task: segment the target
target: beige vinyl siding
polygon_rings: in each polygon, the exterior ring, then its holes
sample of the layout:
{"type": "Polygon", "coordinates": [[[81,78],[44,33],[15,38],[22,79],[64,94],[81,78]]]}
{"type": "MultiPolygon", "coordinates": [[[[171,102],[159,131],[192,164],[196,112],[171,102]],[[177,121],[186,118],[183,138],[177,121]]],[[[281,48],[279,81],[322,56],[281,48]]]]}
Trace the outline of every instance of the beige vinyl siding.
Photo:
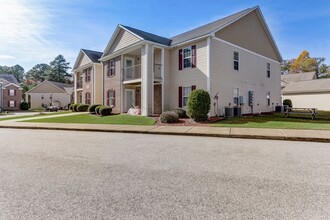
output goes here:
{"type": "Polygon", "coordinates": [[[95,86],[95,103],[93,104],[102,104],[102,64],[95,64],[95,76],[96,80],[94,84],[95,86]]]}
{"type": "MultiPolygon", "coordinates": [[[[219,114],[223,114],[223,108],[231,103],[232,107],[234,105],[233,100],[233,94],[234,88],[239,88],[240,95],[244,97],[245,104],[241,107],[244,114],[251,113],[250,108],[248,105],[248,91],[254,91],[255,100],[254,113],[260,112],[267,112],[272,111],[272,102],[274,106],[281,103],[281,79],[280,64],[277,62],[254,54],[249,52],[227,44],[214,39],[211,39],[211,70],[210,74],[211,84],[211,94],[212,98],[219,90],[219,114]],[[233,69],[233,55],[234,51],[239,52],[239,71],[233,69]],[[271,63],[271,77],[267,78],[267,63],[271,63]],[[271,91],[271,105],[267,107],[267,92],[271,91]]],[[[211,114],[215,114],[212,105],[211,114]]]]}
{"type": "Polygon", "coordinates": [[[30,95],[31,99],[31,108],[38,108],[42,106],[42,104],[49,106],[52,101],[54,103],[59,102],[60,104],[59,108],[60,107],[67,109],[68,107],[69,102],[70,104],[71,99],[70,95],[66,93],[60,93],[46,92],[44,93],[31,93],[27,94],[30,95]],[[52,96],[52,99],[50,99],[50,96],[52,96]],[[43,99],[41,98],[43,95],[43,99]]]}
{"type": "Polygon", "coordinates": [[[300,94],[296,94],[284,95],[282,100],[287,99],[291,99],[294,108],[316,108],[319,110],[323,110],[330,111],[330,101],[329,103],[330,97],[330,92],[326,92],[328,93],[320,93],[300,94]]]}
{"type": "Polygon", "coordinates": [[[215,36],[229,42],[254,52],[270,58],[276,60],[280,60],[275,51],[276,51],[271,42],[256,12],[254,11],[230,25],[216,33],[215,36]]]}
{"type": "Polygon", "coordinates": [[[169,87],[170,95],[169,106],[171,110],[177,108],[178,108],[178,100],[179,96],[178,91],[179,86],[184,86],[182,87],[196,85],[196,89],[202,89],[207,90],[207,43],[206,39],[194,43],[188,44],[182,47],[174,48],[170,53],[170,72],[169,76],[170,83],[169,87]],[[191,45],[196,45],[196,53],[197,57],[196,60],[196,68],[184,68],[181,70],[178,69],[179,65],[178,62],[179,58],[178,57],[178,53],[179,49],[182,49],[188,46],[193,46],[191,45]]]}
{"type": "MultiPolygon", "coordinates": [[[[107,103],[107,92],[111,89],[115,90],[115,96],[116,94],[115,101],[115,106],[112,111],[114,113],[121,113],[121,97],[122,99],[121,92],[121,77],[120,77],[122,73],[121,70],[121,57],[119,56],[113,59],[115,59],[115,75],[109,78],[104,70],[104,89],[103,93],[104,101],[104,105],[108,104],[107,103]]],[[[104,64],[103,67],[104,69],[104,64]]]]}
{"type": "Polygon", "coordinates": [[[81,66],[83,66],[92,62],[91,61],[83,52],[83,55],[77,67],[78,68],[81,66]]]}
{"type": "Polygon", "coordinates": [[[139,38],[132,34],[122,29],[121,29],[116,37],[107,54],[105,55],[107,55],[120,50],[128,46],[138,42],[141,41],[139,38]]]}

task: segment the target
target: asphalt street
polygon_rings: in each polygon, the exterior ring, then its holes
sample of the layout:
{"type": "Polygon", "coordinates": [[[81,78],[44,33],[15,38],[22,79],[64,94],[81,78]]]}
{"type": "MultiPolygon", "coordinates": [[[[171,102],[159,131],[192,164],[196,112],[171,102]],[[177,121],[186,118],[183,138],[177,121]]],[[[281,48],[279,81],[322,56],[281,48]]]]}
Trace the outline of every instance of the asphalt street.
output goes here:
{"type": "Polygon", "coordinates": [[[330,219],[330,143],[295,142],[182,136],[155,135],[115,133],[33,130],[0,129],[0,219],[157,219],[326,219],[330,219]]]}

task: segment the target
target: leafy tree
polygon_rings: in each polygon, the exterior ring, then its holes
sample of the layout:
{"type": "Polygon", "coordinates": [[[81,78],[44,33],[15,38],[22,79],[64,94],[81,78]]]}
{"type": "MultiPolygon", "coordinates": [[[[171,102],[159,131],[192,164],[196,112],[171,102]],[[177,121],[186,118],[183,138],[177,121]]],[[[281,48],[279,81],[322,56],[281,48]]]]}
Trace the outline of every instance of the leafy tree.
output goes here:
{"type": "Polygon", "coordinates": [[[292,62],[290,69],[291,72],[295,73],[304,72],[308,72],[315,71],[317,67],[317,61],[313,58],[311,58],[309,52],[305,50],[292,62]]]}
{"type": "Polygon", "coordinates": [[[45,64],[41,63],[43,64],[38,64],[36,65],[30,70],[26,73],[26,83],[29,84],[38,84],[48,79],[48,74],[50,73],[51,69],[51,67],[47,64],[45,64]]]}
{"type": "Polygon", "coordinates": [[[5,66],[0,66],[0,73],[13,74],[20,83],[23,82],[24,77],[25,73],[24,69],[23,67],[19,65],[16,65],[11,67],[5,66]]]}
{"type": "Polygon", "coordinates": [[[68,61],[67,63],[65,59],[62,55],[58,55],[54,60],[50,62],[50,70],[48,76],[48,80],[52,81],[65,83],[68,82],[69,77],[71,77],[71,76],[67,71],[70,69],[69,64],[70,64],[68,61]]]}

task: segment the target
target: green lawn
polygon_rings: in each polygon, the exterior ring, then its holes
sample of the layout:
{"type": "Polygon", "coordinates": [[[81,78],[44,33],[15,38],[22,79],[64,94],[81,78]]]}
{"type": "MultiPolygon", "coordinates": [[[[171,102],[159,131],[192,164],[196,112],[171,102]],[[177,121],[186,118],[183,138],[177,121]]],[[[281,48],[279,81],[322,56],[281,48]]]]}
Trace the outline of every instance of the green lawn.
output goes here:
{"type": "MultiPolygon", "coordinates": [[[[61,111],[57,112],[53,112],[44,114],[40,114],[36,112],[36,114],[27,116],[12,116],[8,117],[4,116],[0,116],[0,121],[10,120],[14,119],[29,118],[34,117],[54,115],[63,114],[72,113],[69,111],[61,111]]],[[[13,113],[9,114],[11,115],[15,114],[13,113]]]]}
{"type": "Polygon", "coordinates": [[[312,120],[310,116],[300,115],[292,115],[286,119],[284,114],[279,114],[258,116],[254,116],[238,117],[226,119],[213,124],[210,126],[221,127],[230,127],[253,128],[270,128],[293,129],[302,129],[325,130],[330,130],[330,112],[322,111],[318,111],[316,119],[312,120]]]}
{"type": "Polygon", "coordinates": [[[94,124],[110,124],[131,125],[153,125],[155,122],[155,120],[151,118],[143,116],[139,116],[125,115],[124,114],[118,115],[114,115],[101,117],[99,116],[87,114],[79,114],[81,115],[63,116],[64,117],[48,118],[31,120],[23,121],[26,122],[38,122],[59,123],[73,123],[94,124]]]}

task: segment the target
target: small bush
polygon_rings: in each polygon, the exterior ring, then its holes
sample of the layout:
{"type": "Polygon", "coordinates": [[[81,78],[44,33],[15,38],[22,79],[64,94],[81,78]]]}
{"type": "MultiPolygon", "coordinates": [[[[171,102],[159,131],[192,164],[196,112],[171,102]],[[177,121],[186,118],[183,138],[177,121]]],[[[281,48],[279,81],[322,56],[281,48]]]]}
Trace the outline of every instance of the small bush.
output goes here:
{"type": "Polygon", "coordinates": [[[22,102],[20,105],[20,109],[23,110],[28,110],[29,108],[29,106],[27,102],[22,102]]]}
{"type": "Polygon", "coordinates": [[[107,116],[111,115],[112,109],[111,107],[106,106],[102,106],[99,110],[99,115],[103,116],[107,116]]]}
{"type": "Polygon", "coordinates": [[[202,89],[198,89],[193,91],[189,94],[188,101],[188,113],[191,118],[195,121],[206,121],[208,118],[208,114],[210,110],[211,99],[209,93],[206,91],[202,89]]]}
{"type": "Polygon", "coordinates": [[[74,103],[70,103],[72,104],[69,104],[69,110],[73,111],[73,109],[74,103]]]}
{"type": "Polygon", "coordinates": [[[101,107],[103,107],[101,104],[99,107],[98,105],[95,109],[95,114],[100,115],[100,112],[99,111],[101,107]]]}
{"type": "Polygon", "coordinates": [[[78,112],[86,112],[88,110],[89,106],[90,105],[84,104],[79,104],[76,108],[78,112]]]}
{"type": "Polygon", "coordinates": [[[187,118],[187,115],[185,110],[183,109],[175,109],[174,111],[177,115],[178,113],[179,118],[187,118]]]}
{"type": "Polygon", "coordinates": [[[76,111],[78,111],[77,108],[81,103],[75,103],[74,105],[73,103],[72,111],[78,112],[76,111]]]}
{"type": "Polygon", "coordinates": [[[96,114],[95,110],[96,108],[97,107],[101,105],[99,104],[92,104],[94,105],[90,105],[88,109],[88,112],[91,114],[96,114]]]}
{"type": "Polygon", "coordinates": [[[291,109],[293,105],[292,106],[292,101],[290,99],[286,99],[284,100],[283,101],[283,105],[286,105],[290,107],[291,109]]]}
{"type": "Polygon", "coordinates": [[[179,121],[179,117],[178,114],[173,111],[166,111],[168,112],[163,112],[160,116],[160,121],[163,123],[175,123],[179,121]]]}

